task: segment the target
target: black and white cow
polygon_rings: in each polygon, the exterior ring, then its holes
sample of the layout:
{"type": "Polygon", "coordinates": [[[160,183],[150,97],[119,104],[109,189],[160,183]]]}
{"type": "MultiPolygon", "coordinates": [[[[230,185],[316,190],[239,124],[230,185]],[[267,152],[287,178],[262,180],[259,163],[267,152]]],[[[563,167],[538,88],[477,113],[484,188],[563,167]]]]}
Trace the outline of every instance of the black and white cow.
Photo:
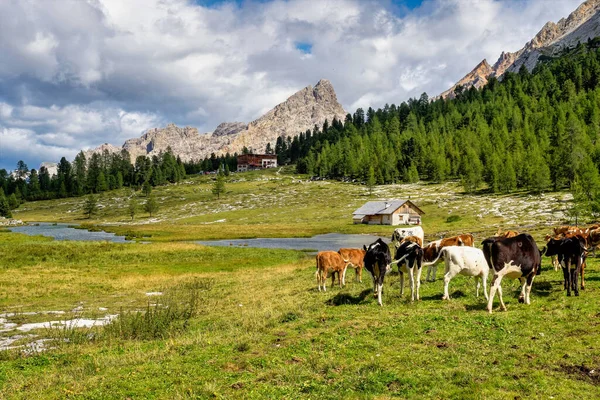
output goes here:
{"type": "Polygon", "coordinates": [[[424,243],[424,232],[422,226],[414,226],[408,227],[396,228],[392,234],[391,241],[395,248],[398,248],[402,239],[409,236],[415,236],[421,239],[421,243],[424,243]]]}
{"type": "Polygon", "coordinates": [[[408,274],[411,290],[411,301],[415,301],[415,292],[416,294],[416,300],[419,300],[420,279],[422,270],[423,248],[416,243],[407,241],[402,243],[396,252],[394,263],[397,263],[400,276],[401,295],[403,295],[404,287],[404,273],[408,274]]]}
{"type": "Polygon", "coordinates": [[[385,275],[391,270],[392,259],[389,247],[382,239],[378,239],[377,241],[369,245],[368,248],[364,245],[363,247],[366,252],[364,259],[364,267],[371,275],[373,279],[374,289],[374,294],[378,299],[378,304],[382,307],[382,289],[385,275]]]}
{"type": "Polygon", "coordinates": [[[502,311],[506,309],[502,296],[501,282],[504,276],[514,279],[519,278],[522,285],[522,289],[519,297],[519,301],[530,305],[530,296],[531,288],[535,275],[539,274],[541,265],[541,254],[532,236],[528,234],[520,234],[511,238],[492,238],[484,240],[483,245],[483,249],[486,260],[494,273],[487,308],[488,312],[492,313],[493,302],[496,292],[498,292],[501,307],[502,311]]]}
{"type": "MultiPolygon", "coordinates": [[[[558,262],[562,267],[564,279],[564,287],[567,291],[567,296],[571,296],[571,290],[574,291],[575,296],[579,296],[578,281],[578,275],[582,273],[583,264],[586,256],[586,249],[584,243],[578,237],[570,237],[572,238],[551,239],[547,242],[545,256],[557,256],[558,262]]],[[[582,284],[582,289],[585,287],[582,284]]]]}

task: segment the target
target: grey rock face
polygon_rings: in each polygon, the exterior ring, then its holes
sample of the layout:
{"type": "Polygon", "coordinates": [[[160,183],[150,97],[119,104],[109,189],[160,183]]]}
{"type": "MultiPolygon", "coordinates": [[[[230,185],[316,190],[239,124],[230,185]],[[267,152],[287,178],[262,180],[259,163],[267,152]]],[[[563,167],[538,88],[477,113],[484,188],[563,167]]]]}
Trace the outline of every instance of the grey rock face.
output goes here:
{"type": "Polygon", "coordinates": [[[243,130],[247,128],[247,124],[242,122],[238,122],[228,123],[224,122],[224,123],[219,124],[215,130],[212,134],[213,137],[218,137],[223,136],[234,135],[243,130]]]}
{"type": "MultiPolygon", "coordinates": [[[[202,159],[214,153],[218,155],[241,153],[244,146],[256,152],[264,152],[268,142],[273,148],[278,137],[294,136],[316,126],[322,126],[326,119],[330,122],[335,118],[344,121],[346,113],[338,101],[333,87],[329,81],[321,80],[313,87],[309,86],[297,92],[261,117],[249,124],[239,122],[219,124],[213,133],[200,134],[196,128],[190,127],[181,128],[169,123],[165,128],[154,128],[149,130],[140,137],[127,140],[121,147],[129,152],[133,163],[138,156],[154,156],[166,151],[168,147],[185,162],[202,159]]],[[[94,152],[112,151],[121,151],[121,148],[110,145],[103,145],[96,149],[86,152],[86,157],[94,152]]]]}
{"type": "Polygon", "coordinates": [[[578,42],[584,43],[590,38],[600,36],[600,0],[588,0],[582,4],[566,18],[563,18],[556,23],[548,21],[536,36],[521,49],[513,53],[504,51],[490,70],[478,68],[481,64],[463,78],[451,88],[441,94],[443,98],[454,97],[454,91],[459,84],[467,88],[472,86],[480,87],[482,82],[486,82],[489,75],[501,78],[506,71],[517,72],[524,65],[530,72],[536,66],[542,56],[557,56],[563,48],[574,48],[578,42]]]}

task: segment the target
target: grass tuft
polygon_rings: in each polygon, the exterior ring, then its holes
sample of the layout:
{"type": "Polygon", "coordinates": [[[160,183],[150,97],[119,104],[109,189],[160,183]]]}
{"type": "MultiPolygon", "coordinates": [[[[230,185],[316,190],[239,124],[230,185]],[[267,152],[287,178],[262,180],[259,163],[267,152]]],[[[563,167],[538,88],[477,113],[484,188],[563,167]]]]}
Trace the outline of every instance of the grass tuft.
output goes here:
{"type": "Polygon", "coordinates": [[[196,316],[201,305],[201,293],[213,290],[214,280],[195,279],[189,282],[182,283],[165,292],[159,303],[154,304],[148,303],[145,312],[121,310],[118,317],[105,326],[102,334],[109,339],[143,340],[164,339],[175,336],[187,330],[191,319],[196,316]]]}

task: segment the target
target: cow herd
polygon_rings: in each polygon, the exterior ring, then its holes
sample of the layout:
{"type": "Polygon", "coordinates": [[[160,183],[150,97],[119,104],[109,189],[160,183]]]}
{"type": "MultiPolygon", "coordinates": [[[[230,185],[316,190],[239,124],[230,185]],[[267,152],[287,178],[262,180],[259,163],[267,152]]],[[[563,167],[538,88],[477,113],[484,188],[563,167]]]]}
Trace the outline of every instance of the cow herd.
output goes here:
{"type": "Polygon", "coordinates": [[[555,228],[553,234],[546,237],[547,244],[541,251],[530,234],[511,231],[500,231],[482,242],[482,249],[474,247],[474,239],[470,233],[433,241],[424,246],[424,232],[421,226],[394,229],[389,246],[384,240],[379,239],[362,249],[341,249],[337,252],[331,251],[321,251],[316,256],[318,289],[326,290],[326,277],[331,273],[333,286],[336,274],[339,286],[345,285],[345,274],[348,267],[356,269],[356,277],[361,283],[363,266],[370,274],[373,281],[373,293],[381,306],[384,277],[397,265],[400,278],[401,296],[404,291],[404,275],[407,275],[411,290],[411,301],[418,300],[423,266],[428,266],[426,281],[435,281],[437,264],[444,261],[444,291],[442,299],[449,300],[449,282],[458,274],[475,277],[477,297],[482,285],[487,304],[487,309],[491,314],[494,299],[497,293],[502,311],[507,309],[503,301],[501,283],[504,277],[511,279],[519,279],[521,284],[520,302],[530,304],[531,289],[535,276],[540,274],[542,254],[551,257],[555,268],[562,267],[564,278],[564,287],[569,297],[573,291],[575,296],[579,295],[578,278],[581,274],[581,289],[585,288],[584,277],[585,262],[588,250],[600,244],[600,225],[583,229],[567,226],[555,228]],[[492,277],[488,296],[487,282],[490,272],[492,277]]]}

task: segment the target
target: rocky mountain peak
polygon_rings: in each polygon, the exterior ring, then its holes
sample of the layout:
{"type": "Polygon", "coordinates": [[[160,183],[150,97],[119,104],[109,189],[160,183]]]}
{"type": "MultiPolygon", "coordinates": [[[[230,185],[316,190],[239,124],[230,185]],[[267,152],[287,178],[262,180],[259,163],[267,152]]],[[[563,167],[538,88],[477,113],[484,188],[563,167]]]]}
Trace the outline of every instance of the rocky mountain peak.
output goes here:
{"type": "MultiPolygon", "coordinates": [[[[218,155],[228,153],[241,153],[244,146],[256,152],[264,152],[268,143],[274,148],[278,137],[294,136],[316,126],[322,126],[325,120],[331,121],[335,118],[344,121],[346,113],[339,102],[332,84],[327,79],[322,79],[313,87],[309,85],[293,94],[285,101],[276,106],[264,115],[248,124],[242,122],[220,123],[212,134],[199,134],[197,129],[193,127],[181,128],[172,123],[163,128],[153,128],[148,130],[140,137],[127,140],[121,147],[129,152],[133,163],[138,156],[153,156],[165,151],[168,147],[184,161],[199,160],[214,153],[218,155]]],[[[102,151],[107,147],[103,146],[89,152],[102,151]]],[[[122,148],[112,147],[111,151],[120,151],[122,148]]]]}
{"type": "Polygon", "coordinates": [[[551,57],[559,54],[564,47],[574,47],[579,42],[583,43],[589,39],[600,35],[600,0],[588,0],[583,3],[566,18],[560,19],[557,23],[547,22],[537,34],[521,49],[513,53],[504,51],[488,73],[487,68],[480,63],[476,68],[464,77],[454,86],[439,96],[446,98],[454,98],[454,90],[459,84],[467,88],[472,86],[481,87],[483,82],[488,80],[483,78],[481,74],[487,72],[486,77],[492,75],[501,78],[506,71],[517,72],[523,65],[530,71],[535,67],[542,55],[551,57]]]}
{"type": "Polygon", "coordinates": [[[455,98],[455,91],[458,86],[461,86],[467,88],[474,86],[477,88],[484,86],[488,80],[488,76],[493,73],[493,69],[489,64],[485,58],[468,74],[459,81],[452,87],[446,91],[439,95],[444,98],[455,98]]]}

